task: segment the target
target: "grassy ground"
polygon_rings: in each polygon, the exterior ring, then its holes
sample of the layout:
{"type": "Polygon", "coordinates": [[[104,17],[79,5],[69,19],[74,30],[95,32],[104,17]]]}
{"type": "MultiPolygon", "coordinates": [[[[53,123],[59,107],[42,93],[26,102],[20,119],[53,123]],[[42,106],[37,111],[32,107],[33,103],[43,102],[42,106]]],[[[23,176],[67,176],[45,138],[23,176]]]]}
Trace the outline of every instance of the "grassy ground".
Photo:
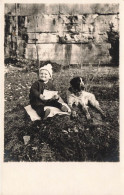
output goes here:
{"type": "Polygon", "coordinates": [[[87,83],[87,90],[94,93],[96,97],[99,101],[102,108],[106,113],[107,117],[105,121],[103,121],[98,113],[94,110],[90,108],[90,112],[93,119],[93,124],[88,124],[83,113],[78,111],[79,116],[72,121],[69,116],[54,116],[53,118],[49,118],[45,121],[38,121],[32,122],[26,113],[24,107],[29,104],[29,91],[32,83],[37,79],[37,75],[33,69],[15,68],[9,64],[8,71],[5,75],[5,115],[4,144],[5,152],[4,160],[7,161],[79,161],[119,161],[119,89],[118,68],[108,67],[88,67],[63,69],[53,74],[53,81],[62,98],[63,98],[66,103],[66,91],[69,86],[69,82],[71,78],[78,75],[84,77],[84,79],[87,83]],[[26,145],[24,145],[23,135],[30,135],[30,142],[26,145]]]}

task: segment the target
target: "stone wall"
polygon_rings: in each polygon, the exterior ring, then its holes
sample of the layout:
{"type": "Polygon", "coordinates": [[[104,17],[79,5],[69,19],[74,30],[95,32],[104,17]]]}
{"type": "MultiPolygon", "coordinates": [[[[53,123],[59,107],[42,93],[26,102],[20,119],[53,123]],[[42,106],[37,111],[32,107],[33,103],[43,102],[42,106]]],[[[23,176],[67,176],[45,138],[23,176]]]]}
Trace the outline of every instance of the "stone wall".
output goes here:
{"type": "Polygon", "coordinates": [[[50,61],[65,65],[72,64],[82,64],[82,65],[91,63],[94,64],[98,63],[105,64],[109,64],[111,61],[111,56],[109,52],[111,45],[108,41],[108,31],[110,31],[110,26],[113,25],[113,29],[111,30],[118,32],[119,30],[119,4],[5,4],[5,55],[8,56],[16,55],[31,59],[37,59],[37,53],[36,47],[38,48],[38,52],[39,60],[43,61],[50,60],[50,61]]]}

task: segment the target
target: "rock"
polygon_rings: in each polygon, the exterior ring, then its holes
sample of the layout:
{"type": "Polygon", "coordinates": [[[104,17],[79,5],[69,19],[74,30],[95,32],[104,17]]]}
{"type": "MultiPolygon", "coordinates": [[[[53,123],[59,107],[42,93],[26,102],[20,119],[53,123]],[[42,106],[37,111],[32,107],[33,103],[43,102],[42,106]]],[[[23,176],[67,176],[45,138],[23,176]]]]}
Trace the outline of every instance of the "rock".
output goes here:
{"type": "Polygon", "coordinates": [[[23,136],[24,144],[27,145],[28,144],[30,140],[30,136],[23,136]]]}

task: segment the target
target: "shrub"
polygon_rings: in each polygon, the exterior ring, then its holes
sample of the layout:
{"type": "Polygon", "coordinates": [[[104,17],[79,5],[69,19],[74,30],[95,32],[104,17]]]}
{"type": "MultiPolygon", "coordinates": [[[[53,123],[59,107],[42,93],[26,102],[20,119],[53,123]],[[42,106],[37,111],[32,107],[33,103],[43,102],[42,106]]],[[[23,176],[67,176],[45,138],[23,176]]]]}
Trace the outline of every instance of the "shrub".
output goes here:
{"type": "Polygon", "coordinates": [[[110,27],[110,28],[108,32],[107,31],[108,37],[108,41],[111,45],[111,49],[110,47],[109,52],[112,58],[111,62],[113,66],[118,66],[119,64],[119,33],[113,29],[114,26],[111,22],[110,27]]]}

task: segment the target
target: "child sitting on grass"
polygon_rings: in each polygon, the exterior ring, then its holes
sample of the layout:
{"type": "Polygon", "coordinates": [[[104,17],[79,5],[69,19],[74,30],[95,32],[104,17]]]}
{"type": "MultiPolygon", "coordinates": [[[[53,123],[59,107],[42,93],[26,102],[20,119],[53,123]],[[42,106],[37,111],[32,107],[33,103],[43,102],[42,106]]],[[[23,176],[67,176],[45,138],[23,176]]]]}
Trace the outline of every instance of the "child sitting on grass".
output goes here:
{"type": "Polygon", "coordinates": [[[47,108],[44,112],[44,107],[46,106],[50,106],[58,108],[62,111],[64,112],[68,112],[68,108],[64,105],[61,104],[58,100],[59,100],[59,96],[57,95],[52,95],[54,96],[50,99],[47,99],[47,101],[44,95],[43,96],[44,90],[55,91],[55,89],[51,81],[52,75],[52,68],[51,64],[47,64],[39,69],[39,80],[34,83],[33,84],[31,87],[29,96],[30,102],[30,103],[32,107],[37,113],[41,118],[47,118],[47,117],[50,113],[50,109],[47,108]]]}

